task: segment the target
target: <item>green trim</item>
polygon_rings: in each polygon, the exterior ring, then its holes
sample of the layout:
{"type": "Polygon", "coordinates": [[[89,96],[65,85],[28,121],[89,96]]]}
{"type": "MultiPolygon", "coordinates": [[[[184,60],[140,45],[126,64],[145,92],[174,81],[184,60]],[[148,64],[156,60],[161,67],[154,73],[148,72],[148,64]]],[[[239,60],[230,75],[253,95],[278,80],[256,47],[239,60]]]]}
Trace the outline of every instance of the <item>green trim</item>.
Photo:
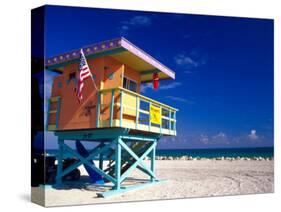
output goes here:
{"type": "Polygon", "coordinates": [[[114,112],[114,95],[115,91],[113,88],[111,92],[111,96],[110,111],[110,127],[112,127],[112,124],[114,112]]]}
{"type": "Polygon", "coordinates": [[[121,140],[119,137],[116,141],[115,159],[115,180],[116,178],[115,188],[113,189],[119,190],[121,185],[121,147],[120,140],[121,140]]]}
{"type": "Polygon", "coordinates": [[[116,180],[114,178],[107,174],[102,170],[101,170],[97,167],[91,163],[86,159],[83,157],[78,153],[77,153],[71,148],[65,144],[63,144],[63,148],[68,152],[79,159],[84,164],[88,166],[99,174],[106,178],[108,180],[112,182],[112,183],[116,183],[116,180]]]}
{"type": "Polygon", "coordinates": [[[140,105],[139,96],[136,96],[136,129],[138,129],[139,115],[139,109],[140,105]]]}
{"type": "Polygon", "coordinates": [[[64,147],[64,140],[59,138],[58,141],[59,150],[58,159],[57,157],[58,161],[57,169],[56,184],[57,186],[61,186],[62,184],[62,177],[63,167],[63,163],[64,147]]]}
{"type": "Polygon", "coordinates": [[[141,77],[142,76],[145,75],[154,74],[152,73],[157,73],[161,72],[162,73],[160,70],[156,69],[151,69],[149,70],[145,70],[140,72],[141,77]]]}
{"type": "Polygon", "coordinates": [[[52,97],[50,98],[50,102],[53,103],[59,101],[60,96],[55,96],[57,97],[52,97]]]}
{"type": "Polygon", "coordinates": [[[156,178],[155,174],[144,164],[142,160],[140,160],[139,156],[135,154],[133,150],[126,145],[120,138],[119,140],[119,144],[133,157],[136,161],[140,161],[138,162],[138,166],[139,166],[149,174],[147,175],[149,175],[154,178],[156,178]]]}
{"type": "Polygon", "coordinates": [[[100,116],[101,102],[101,92],[98,92],[97,108],[96,111],[97,109],[96,114],[96,128],[99,128],[100,122],[100,116]]]}
{"type": "Polygon", "coordinates": [[[57,129],[55,124],[50,124],[52,125],[48,125],[48,131],[55,131],[57,129]]]}
{"type": "Polygon", "coordinates": [[[120,128],[96,129],[96,128],[92,130],[71,130],[57,131],[56,130],[55,135],[60,137],[65,140],[79,140],[84,141],[107,140],[114,139],[119,136],[122,135],[127,135],[128,133],[128,129],[124,128],[120,128]]]}
{"type": "Polygon", "coordinates": [[[56,113],[57,113],[57,110],[49,110],[49,114],[56,113]]]}
{"type": "Polygon", "coordinates": [[[121,89],[120,94],[120,128],[122,126],[123,114],[123,104],[122,106],[123,102],[123,92],[121,89]]]}
{"type": "MultiPolygon", "coordinates": [[[[156,146],[152,149],[150,158],[151,162],[150,166],[151,164],[151,172],[154,173],[155,171],[155,162],[156,150],[156,146]]],[[[155,181],[156,177],[155,176],[151,176],[151,180],[152,182],[155,181]]]]}
{"type": "Polygon", "coordinates": [[[156,145],[156,142],[153,142],[151,146],[147,149],[146,150],[142,155],[142,156],[137,159],[130,167],[130,168],[125,171],[122,175],[120,181],[121,179],[121,182],[125,180],[128,176],[140,163],[151,151],[156,145]]]}

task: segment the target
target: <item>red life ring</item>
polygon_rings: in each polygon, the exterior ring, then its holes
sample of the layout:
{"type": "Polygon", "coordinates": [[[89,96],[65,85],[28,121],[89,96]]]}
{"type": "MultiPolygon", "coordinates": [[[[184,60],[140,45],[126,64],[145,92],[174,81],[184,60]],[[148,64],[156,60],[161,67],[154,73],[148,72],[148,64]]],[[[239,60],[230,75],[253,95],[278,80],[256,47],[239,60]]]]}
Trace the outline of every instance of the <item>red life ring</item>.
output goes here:
{"type": "Polygon", "coordinates": [[[158,89],[159,85],[159,77],[158,73],[154,73],[153,76],[153,87],[156,91],[158,89]]]}

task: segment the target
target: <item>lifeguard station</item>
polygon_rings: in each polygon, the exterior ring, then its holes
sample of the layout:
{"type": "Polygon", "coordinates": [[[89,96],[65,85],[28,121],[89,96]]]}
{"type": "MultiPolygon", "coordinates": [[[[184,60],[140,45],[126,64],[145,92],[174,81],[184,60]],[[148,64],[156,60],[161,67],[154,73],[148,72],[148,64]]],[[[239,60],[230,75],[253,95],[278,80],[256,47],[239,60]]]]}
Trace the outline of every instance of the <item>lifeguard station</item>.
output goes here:
{"type": "Polygon", "coordinates": [[[62,184],[62,177],[78,167],[84,165],[94,183],[108,182],[112,186],[111,190],[97,194],[99,196],[106,197],[160,182],[155,175],[155,154],[157,142],[161,136],[176,136],[176,113],[177,109],[144,96],[140,94],[141,83],[151,83],[154,79],[155,73],[159,79],[175,79],[175,73],[124,38],[119,38],[106,41],[83,48],[93,79],[86,79],[83,90],[83,101],[79,103],[75,94],[77,69],[78,70],[80,50],[76,50],[46,59],[47,69],[61,74],[54,78],[51,97],[49,101],[49,108],[47,122],[49,131],[53,131],[58,138],[59,154],[56,181],[58,185],[62,184]],[[123,184],[135,168],[148,175],[148,180],[135,185],[127,186],[123,184]],[[66,153],[78,159],[76,163],[64,169],[63,163],[66,153]],[[97,146],[88,152],[80,141],[97,142],[97,146]],[[65,142],[66,140],[76,142],[76,150],[69,147],[65,142]],[[151,161],[149,167],[143,160],[148,156],[151,161]],[[108,161],[107,166],[102,162],[108,161]],[[95,165],[93,160],[97,161],[95,165]]]}

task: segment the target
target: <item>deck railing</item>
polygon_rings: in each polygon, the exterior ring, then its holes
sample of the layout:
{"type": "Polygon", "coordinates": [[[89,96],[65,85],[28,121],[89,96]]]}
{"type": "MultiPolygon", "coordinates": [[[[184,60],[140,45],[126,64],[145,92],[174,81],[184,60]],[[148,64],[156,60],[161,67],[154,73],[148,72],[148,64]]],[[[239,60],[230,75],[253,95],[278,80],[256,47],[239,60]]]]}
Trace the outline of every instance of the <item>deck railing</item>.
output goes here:
{"type": "Polygon", "coordinates": [[[98,96],[97,110],[96,119],[96,127],[124,127],[132,129],[163,134],[170,135],[176,135],[176,115],[177,109],[144,96],[121,87],[117,87],[119,88],[106,89],[99,91],[98,96]],[[107,117],[103,117],[103,114],[107,114],[107,117]],[[105,113],[106,110],[109,110],[108,113],[105,113]]]}

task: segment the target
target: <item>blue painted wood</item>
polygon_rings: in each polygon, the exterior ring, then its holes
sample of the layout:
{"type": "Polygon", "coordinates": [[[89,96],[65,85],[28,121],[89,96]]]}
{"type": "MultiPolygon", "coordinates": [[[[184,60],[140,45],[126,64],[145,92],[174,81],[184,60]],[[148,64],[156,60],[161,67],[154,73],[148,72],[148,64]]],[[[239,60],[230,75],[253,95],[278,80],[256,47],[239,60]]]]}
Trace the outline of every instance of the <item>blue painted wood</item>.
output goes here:
{"type": "MultiPolygon", "coordinates": [[[[101,175],[94,170],[86,164],[84,164],[84,167],[88,174],[92,182],[98,184],[104,184],[104,181],[101,175]]],[[[83,145],[78,139],[76,142],[76,147],[77,151],[82,157],[87,158],[89,155],[89,153],[83,145]]],[[[91,160],[86,160],[88,161],[94,166],[95,166],[94,162],[91,160]]]]}
{"type": "Polygon", "coordinates": [[[120,182],[121,170],[121,149],[120,140],[122,139],[118,138],[116,141],[115,159],[115,177],[116,181],[115,186],[115,190],[120,190],[121,180],[120,182]]]}
{"type": "MultiPolygon", "coordinates": [[[[100,152],[99,155],[99,169],[103,170],[103,158],[104,156],[102,152],[100,152]]],[[[103,144],[105,143],[102,143],[100,145],[102,149],[105,145],[103,144]]]]}
{"type": "Polygon", "coordinates": [[[138,164],[139,166],[140,161],[142,161],[151,151],[156,145],[156,142],[154,142],[143,154],[132,166],[131,164],[131,167],[124,173],[123,174],[121,177],[121,181],[125,180],[131,172],[135,169],[138,164]]]}
{"type": "Polygon", "coordinates": [[[156,137],[157,136],[153,137],[140,136],[134,135],[121,135],[120,138],[123,139],[131,140],[140,141],[157,141],[157,139],[158,139],[160,135],[156,137]]]}
{"type": "Polygon", "coordinates": [[[110,111],[110,127],[112,127],[113,118],[114,112],[114,97],[115,89],[112,89],[111,92],[111,96],[110,111]]]}
{"type": "Polygon", "coordinates": [[[49,121],[50,112],[51,98],[48,100],[48,107],[47,120],[46,128],[48,129],[49,121]]]}
{"type": "MultiPolygon", "coordinates": [[[[174,131],[176,131],[176,121],[174,123],[174,131]]],[[[176,112],[174,112],[174,120],[176,120],[176,116],[176,112]]]]}
{"type": "Polygon", "coordinates": [[[149,102],[149,131],[151,131],[151,111],[150,113],[151,102],[149,102]]]}
{"type": "Polygon", "coordinates": [[[160,134],[162,134],[162,106],[160,106],[161,116],[160,130],[160,134]]]}
{"type": "Polygon", "coordinates": [[[100,110],[101,98],[101,94],[98,90],[97,108],[96,111],[96,128],[99,128],[100,116],[100,110]]]}
{"type": "MultiPolygon", "coordinates": [[[[95,156],[101,153],[101,154],[106,152],[110,149],[111,145],[110,142],[109,144],[104,146],[105,147],[100,147],[100,145],[99,145],[93,149],[89,152],[89,156],[84,159],[86,160],[93,160],[95,156]]],[[[62,171],[61,176],[64,176],[72,171],[84,163],[81,161],[79,161],[75,163],[63,170],[63,173],[62,171]]]]}
{"type": "Polygon", "coordinates": [[[169,133],[171,133],[171,110],[169,110],[169,133]]]}
{"type": "MultiPolygon", "coordinates": [[[[152,150],[151,153],[151,159],[150,157],[151,161],[151,172],[154,173],[155,171],[155,163],[156,149],[156,145],[155,145],[152,150]]],[[[153,181],[157,178],[154,176],[153,176],[151,177],[151,181],[153,181]]]]}
{"type": "MultiPolygon", "coordinates": [[[[123,154],[121,160],[122,161],[121,164],[127,162],[130,164],[133,164],[134,161],[132,161],[132,156],[128,154],[123,154]]],[[[146,169],[141,166],[137,166],[136,168],[143,172],[151,177],[152,177],[156,178],[155,174],[150,171],[151,170],[147,171],[148,168],[146,166],[146,169]]],[[[115,156],[114,156],[110,159],[115,160],[115,156]]],[[[105,171],[109,171],[110,169],[110,167],[105,170],[105,171]]]]}
{"type": "Polygon", "coordinates": [[[139,104],[140,106],[139,98],[140,97],[136,96],[136,129],[138,129],[139,115],[139,104]]]}
{"type": "Polygon", "coordinates": [[[123,104],[122,106],[123,102],[123,90],[121,90],[120,93],[120,127],[122,127],[123,113],[123,104]]]}
{"type": "Polygon", "coordinates": [[[83,164],[85,164],[92,168],[95,171],[99,174],[101,175],[108,180],[115,184],[116,182],[116,180],[112,177],[104,172],[104,171],[99,169],[99,168],[96,167],[83,157],[79,154],[77,153],[72,149],[66,145],[64,143],[64,146],[65,150],[66,150],[73,155],[83,162],[83,164]]]}
{"type": "Polygon", "coordinates": [[[122,140],[121,138],[119,141],[119,142],[122,147],[137,161],[139,161],[138,164],[138,166],[142,167],[145,170],[150,174],[148,175],[155,176],[153,172],[152,173],[150,169],[149,171],[149,168],[141,161],[143,160],[139,160],[139,157],[133,152],[135,151],[131,151],[133,150],[127,146],[122,140]]]}
{"type": "MultiPolygon", "coordinates": [[[[84,163],[81,161],[77,161],[79,162],[76,162],[70,166],[63,170],[63,172],[61,174],[62,177],[69,173],[84,163]]],[[[90,160],[94,158],[94,156],[98,154],[99,150],[100,151],[105,151],[109,149],[107,148],[108,149],[104,148],[101,150],[100,149],[100,145],[99,145],[93,149],[89,152],[89,156],[84,159],[89,160],[90,160]]]]}
{"type": "Polygon", "coordinates": [[[113,140],[119,136],[122,135],[128,135],[129,130],[124,128],[111,128],[107,129],[84,130],[70,131],[57,131],[56,130],[55,135],[65,140],[73,140],[92,141],[104,141],[113,140]]]}
{"type": "Polygon", "coordinates": [[[57,186],[61,186],[62,184],[62,179],[63,165],[63,161],[64,145],[64,140],[59,138],[58,141],[59,151],[57,160],[58,160],[57,170],[57,174],[56,181],[57,186]]]}

